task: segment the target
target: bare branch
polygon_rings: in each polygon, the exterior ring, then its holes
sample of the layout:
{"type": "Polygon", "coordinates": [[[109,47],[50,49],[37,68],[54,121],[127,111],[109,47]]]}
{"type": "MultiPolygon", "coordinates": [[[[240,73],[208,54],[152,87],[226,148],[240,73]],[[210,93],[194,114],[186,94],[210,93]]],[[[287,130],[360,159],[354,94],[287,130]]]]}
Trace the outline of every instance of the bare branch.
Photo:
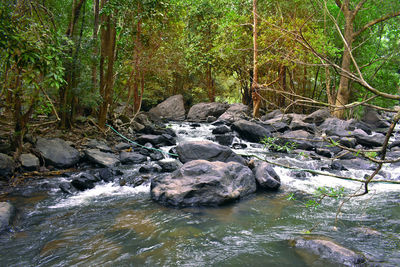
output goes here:
{"type": "Polygon", "coordinates": [[[353,34],[353,38],[356,37],[369,28],[374,25],[387,20],[395,17],[400,16],[400,11],[398,11],[396,12],[391,14],[387,14],[387,15],[369,22],[370,23],[365,24],[362,28],[353,34]]]}

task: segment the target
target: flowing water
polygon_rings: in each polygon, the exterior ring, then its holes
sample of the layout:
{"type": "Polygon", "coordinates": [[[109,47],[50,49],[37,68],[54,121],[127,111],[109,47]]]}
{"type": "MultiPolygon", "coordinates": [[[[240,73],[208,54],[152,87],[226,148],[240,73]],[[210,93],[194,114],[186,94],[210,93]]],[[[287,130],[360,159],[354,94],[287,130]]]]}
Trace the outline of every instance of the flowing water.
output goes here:
{"type": "MultiPolygon", "coordinates": [[[[227,206],[216,208],[197,208],[175,209],[161,206],[150,199],[149,184],[134,188],[113,183],[98,184],[95,188],[72,196],[63,195],[56,187],[48,191],[49,184],[57,184],[71,178],[56,178],[51,181],[44,180],[33,182],[18,193],[14,193],[8,200],[16,206],[18,211],[12,231],[0,235],[0,266],[322,266],[333,266],[337,265],[289,246],[288,240],[304,235],[307,230],[315,228],[311,234],[327,237],[374,260],[377,265],[400,266],[400,185],[376,184],[371,186],[371,193],[363,197],[354,199],[344,205],[338,222],[335,226],[336,211],[340,201],[332,199],[324,200],[318,208],[306,208],[304,203],[313,198],[313,193],[319,186],[344,187],[347,193],[361,187],[356,182],[346,181],[325,176],[302,176],[296,179],[293,171],[275,167],[282,180],[282,188],[276,193],[258,193],[227,206]],[[294,194],[295,200],[288,200],[288,194],[294,194]],[[46,188],[42,193],[36,188],[46,188]]],[[[195,130],[185,123],[172,125],[179,135],[177,141],[206,139],[210,137],[211,126],[205,124],[195,130]]],[[[315,162],[292,158],[287,160],[294,164],[312,166],[315,162]]],[[[252,153],[263,153],[259,146],[246,143],[252,153]]],[[[367,171],[350,171],[345,173],[361,178],[367,171]]],[[[400,171],[390,166],[386,168],[395,176],[400,171]]]]}

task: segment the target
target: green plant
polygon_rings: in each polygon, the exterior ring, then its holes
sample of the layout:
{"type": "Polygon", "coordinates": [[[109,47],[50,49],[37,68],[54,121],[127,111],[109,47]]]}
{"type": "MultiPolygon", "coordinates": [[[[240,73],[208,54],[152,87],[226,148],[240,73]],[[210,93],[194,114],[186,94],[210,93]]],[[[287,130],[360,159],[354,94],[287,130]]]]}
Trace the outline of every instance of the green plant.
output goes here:
{"type": "Polygon", "coordinates": [[[283,144],[280,144],[278,143],[279,139],[275,137],[264,137],[264,138],[261,142],[264,146],[265,149],[281,152],[291,153],[296,147],[296,143],[287,141],[283,144]]]}

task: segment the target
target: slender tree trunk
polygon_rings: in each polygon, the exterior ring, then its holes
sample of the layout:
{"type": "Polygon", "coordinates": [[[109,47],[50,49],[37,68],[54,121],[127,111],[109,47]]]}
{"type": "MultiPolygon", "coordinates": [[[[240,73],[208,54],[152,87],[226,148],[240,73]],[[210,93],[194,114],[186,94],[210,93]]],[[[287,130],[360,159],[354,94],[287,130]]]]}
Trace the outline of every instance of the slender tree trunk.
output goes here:
{"type": "MultiPolygon", "coordinates": [[[[140,78],[141,80],[141,72],[143,71],[141,68],[141,57],[142,43],[141,39],[142,29],[142,20],[140,16],[139,18],[136,25],[136,29],[135,52],[135,73],[133,86],[134,106],[134,111],[135,113],[139,110],[141,101],[139,93],[139,84],[141,83],[140,78]]],[[[139,16],[141,14],[142,8],[140,2],[138,2],[137,6],[137,10],[139,16]]]]}
{"type": "MultiPolygon", "coordinates": [[[[285,92],[287,90],[286,81],[286,66],[284,66],[283,63],[280,67],[279,76],[280,84],[280,88],[282,92],[285,92]]],[[[280,108],[284,107],[285,105],[285,98],[283,94],[278,94],[278,99],[277,103],[280,108]]]]}
{"type": "Polygon", "coordinates": [[[93,50],[92,77],[92,92],[95,92],[97,88],[98,84],[97,71],[97,61],[96,59],[98,55],[98,43],[97,45],[98,40],[99,20],[99,0],[94,0],[94,4],[93,8],[94,14],[94,23],[92,39],[93,39],[93,50]]]}
{"type": "MultiPolygon", "coordinates": [[[[102,97],[103,101],[100,107],[98,121],[100,128],[105,128],[105,124],[107,117],[108,109],[112,102],[112,97],[114,81],[114,73],[113,69],[115,57],[116,41],[116,32],[114,19],[112,14],[103,14],[101,17],[102,26],[101,31],[101,49],[100,72],[100,93],[102,97]]],[[[101,0],[101,7],[104,7],[108,0],[101,0]]]]}
{"type": "Polygon", "coordinates": [[[208,64],[206,74],[206,80],[208,96],[210,102],[215,102],[215,88],[212,76],[212,68],[211,64],[208,64]]]}
{"type": "Polygon", "coordinates": [[[257,10],[257,0],[253,0],[253,79],[251,88],[252,88],[253,111],[253,117],[258,118],[259,116],[259,112],[261,100],[259,89],[258,80],[258,54],[257,33],[257,15],[258,17],[257,10]]]}

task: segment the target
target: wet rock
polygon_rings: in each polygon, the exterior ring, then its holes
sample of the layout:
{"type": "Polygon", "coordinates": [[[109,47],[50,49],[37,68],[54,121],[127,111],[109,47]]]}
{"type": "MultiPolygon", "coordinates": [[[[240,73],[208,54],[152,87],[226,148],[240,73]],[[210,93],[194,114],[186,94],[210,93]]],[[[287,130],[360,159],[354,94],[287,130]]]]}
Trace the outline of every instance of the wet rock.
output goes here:
{"type": "Polygon", "coordinates": [[[228,104],[213,102],[211,103],[200,103],[195,105],[191,107],[188,113],[187,119],[190,121],[196,121],[198,122],[207,120],[207,117],[211,116],[218,117],[222,115],[229,107],[229,105],[228,104]]]}
{"type": "Polygon", "coordinates": [[[323,132],[328,136],[330,136],[349,137],[351,134],[348,129],[349,123],[350,122],[342,120],[335,118],[327,118],[320,126],[319,124],[319,129],[323,132]]]}
{"type": "Polygon", "coordinates": [[[172,172],[178,169],[182,164],[176,160],[162,160],[158,162],[158,165],[162,168],[162,172],[172,172]]]}
{"type": "Polygon", "coordinates": [[[162,169],[159,165],[155,164],[149,164],[144,166],[143,166],[139,168],[139,173],[157,173],[162,171],[162,169]]]}
{"type": "Polygon", "coordinates": [[[99,179],[103,180],[105,182],[110,182],[114,181],[114,175],[113,171],[109,168],[104,168],[99,170],[98,175],[99,179]]]}
{"type": "Polygon", "coordinates": [[[249,107],[248,106],[241,103],[237,103],[233,104],[219,117],[217,121],[224,121],[228,123],[232,123],[239,120],[246,119],[248,116],[249,111],[249,107]]]}
{"type": "Polygon", "coordinates": [[[62,192],[68,194],[73,194],[79,191],[70,183],[68,182],[64,182],[60,184],[59,187],[62,192]]]}
{"type": "Polygon", "coordinates": [[[158,161],[164,158],[164,154],[159,151],[153,150],[152,150],[149,156],[150,156],[150,158],[154,161],[158,161]]]}
{"type": "Polygon", "coordinates": [[[269,163],[265,162],[258,162],[253,170],[255,177],[257,183],[260,188],[268,190],[277,190],[280,186],[281,185],[280,178],[273,168],[269,163]]]}
{"type": "Polygon", "coordinates": [[[99,181],[96,177],[90,174],[86,173],[82,174],[79,177],[72,180],[71,185],[80,191],[84,191],[85,190],[94,188],[95,184],[95,183],[99,181]]]}
{"type": "Polygon", "coordinates": [[[208,116],[206,120],[208,123],[211,123],[216,121],[218,119],[214,116],[208,116]]]}
{"type": "Polygon", "coordinates": [[[330,117],[330,114],[329,109],[320,109],[310,114],[304,118],[304,122],[309,123],[313,123],[317,125],[317,126],[322,124],[326,119],[330,117]]]}
{"type": "Polygon", "coordinates": [[[296,248],[304,249],[325,259],[327,259],[333,262],[345,265],[346,266],[357,266],[361,264],[366,263],[366,259],[362,255],[358,254],[353,251],[333,242],[333,241],[321,239],[302,239],[300,238],[295,240],[291,240],[290,244],[296,248]]]}
{"type": "Polygon", "coordinates": [[[313,137],[310,133],[304,130],[295,130],[297,131],[292,131],[288,132],[281,136],[280,141],[279,139],[278,144],[285,145],[286,142],[293,143],[295,144],[296,149],[309,150],[314,150],[316,145],[316,144],[311,141],[313,137]]]}
{"type": "Polygon", "coordinates": [[[286,131],[290,130],[289,125],[287,123],[280,121],[276,122],[272,122],[272,123],[267,122],[263,123],[263,127],[270,131],[271,133],[278,132],[282,133],[286,131]]]}
{"type": "Polygon", "coordinates": [[[12,216],[13,216],[15,210],[13,206],[10,203],[6,202],[0,202],[0,232],[1,232],[7,229],[10,225],[12,216]]]}
{"type": "Polygon", "coordinates": [[[292,120],[289,126],[292,131],[301,130],[303,130],[313,134],[316,130],[315,124],[307,123],[303,121],[304,117],[303,115],[295,114],[292,115],[292,120]]]}
{"type": "Polygon", "coordinates": [[[273,135],[268,130],[261,126],[256,123],[247,121],[245,120],[240,120],[233,123],[232,128],[234,130],[240,135],[240,137],[251,142],[258,142],[266,137],[270,137],[273,135]]]}
{"type": "Polygon", "coordinates": [[[225,146],[230,146],[232,144],[234,137],[232,134],[217,134],[219,135],[215,135],[215,139],[218,144],[225,146]]]}
{"type": "Polygon", "coordinates": [[[117,156],[113,154],[109,153],[101,152],[100,150],[96,149],[87,149],[84,151],[87,158],[90,162],[109,168],[114,167],[120,163],[120,162],[117,156]]]}
{"type": "Polygon", "coordinates": [[[36,148],[40,153],[45,160],[48,165],[52,165],[59,168],[66,168],[71,167],[77,163],[78,163],[80,159],[80,155],[79,151],[71,147],[68,143],[61,139],[57,138],[53,139],[49,139],[39,138],[36,144],[36,148]]]}
{"type": "Polygon", "coordinates": [[[38,158],[35,155],[31,154],[21,154],[20,158],[21,164],[21,165],[25,170],[30,171],[38,170],[38,169],[40,166],[40,162],[38,158]]]}
{"type": "Polygon", "coordinates": [[[181,121],[185,119],[185,116],[186,112],[184,106],[184,100],[182,95],[176,95],[170,97],[149,111],[149,115],[153,117],[153,118],[166,119],[170,120],[181,121]]]}
{"type": "Polygon", "coordinates": [[[139,164],[147,161],[147,157],[138,153],[132,152],[121,152],[120,155],[120,160],[122,164],[139,164]]]}
{"type": "Polygon", "coordinates": [[[103,152],[108,152],[112,153],[112,149],[106,144],[106,142],[101,140],[101,141],[95,139],[91,139],[86,145],[86,147],[93,149],[97,149],[103,152]]]}
{"type": "Polygon", "coordinates": [[[348,169],[367,170],[374,170],[376,166],[375,164],[370,162],[371,161],[361,159],[359,158],[355,158],[353,159],[344,159],[338,160],[338,162],[348,169]]]}
{"type": "Polygon", "coordinates": [[[6,180],[10,180],[8,179],[13,175],[15,168],[15,164],[11,157],[8,156],[4,154],[0,153],[0,179],[2,178],[6,180]]]}
{"type": "Polygon", "coordinates": [[[232,151],[229,147],[223,146],[213,142],[209,141],[192,141],[188,142],[182,142],[176,147],[176,151],[178,155],[181,162],[184,163],[194,160],[202,159],[210,161],[217,161],[228,162],[232,161],[240,163],[245,165],[245,160],[241,157],[232,151]]]}
{"type": "Polygon", "coordinates": [[[169,146],[174,145],[176,144],[176,140],[170,135],[166,134],[158,135],[153,135],[147,134],[149,135],[143,135],[139,137],[138,137],[136,141],[140,144],[144,145],[146,143],[151,143],[152,145],[160,147],[161,146],[169,146]]]}
{"type": "Polygon", "coordinates": [[[354,138],[357,140],[358,144],[360,144],[366,147],[370,147],[369,148],[382,146],[383,142],[384,142],[385,136],[381,134],[376,133],[372,135],[369,135],[361,129],[355,129],[353,133],[354,138]]]}
{"type": "Polygon", "coordinates": [[[256,191],[256,184],[254,176],[252,172],[247,166],[234,162],[225,163],[223,162],[211,162],[203,160],[195,160],[185,164],[178,170],[169,175],[161,176],[151,181],[151,195],[152,199],[163,204],[181,207],[190,206],[212,206],[219,205],[239,199],[256,191]]]}
{"type": "Polygon", "coordinates": [[[231,128],[225,125],[220,125],[222,126],[219,126],[212,130],[212,133],[215,134],[223,134],[227,133],[232,132],[231,128]]]}
{"type": "Polygon", "coordinates": [[[331,150],[327,148],[317,147],[315,151],[317,154],[327,158],[331,158],[333,155],[334,154],[330,151],[331,150]]]}

